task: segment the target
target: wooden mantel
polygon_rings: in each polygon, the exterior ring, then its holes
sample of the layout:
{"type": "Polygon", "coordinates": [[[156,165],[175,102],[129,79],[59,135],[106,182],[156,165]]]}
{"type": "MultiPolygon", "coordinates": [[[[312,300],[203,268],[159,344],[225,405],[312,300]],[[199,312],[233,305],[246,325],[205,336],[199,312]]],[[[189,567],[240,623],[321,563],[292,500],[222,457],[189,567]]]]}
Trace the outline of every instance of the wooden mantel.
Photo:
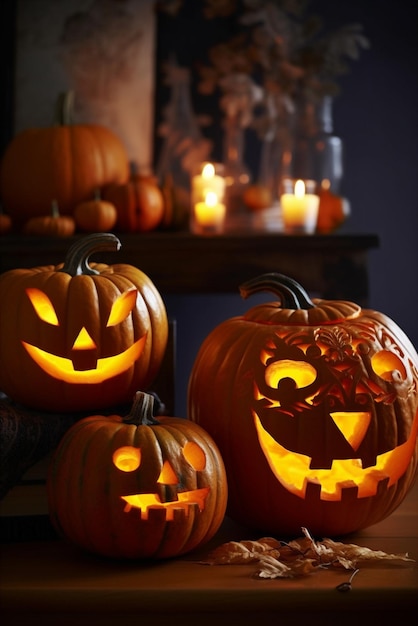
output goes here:
{"type": "MultiPolygon", "coordinates": [[[[369,234],[302,235],[292,236],[275,233],[237,233],[219,236],[199,236],[186,232],[154,232],[145,234],[118,234],[122,246],[118,253],[105,253],[90,259],[111,263],[127,263],[137,266],[149,276],[163,294],[175,293],[179,294],[236,292],[241,283],[262,273],[276,271],[290,276],[301,283],[310,294],[332,299],[351,299],[364,306],[368,299],[368,280],[367,251],[380,245],[377,235],[369,234]]],[[[43,238],[19,235],[7,235],[0,238],[0,272],[16,268],[25,268],[62,262],[68,249],[75,239],[43,238]]]]}

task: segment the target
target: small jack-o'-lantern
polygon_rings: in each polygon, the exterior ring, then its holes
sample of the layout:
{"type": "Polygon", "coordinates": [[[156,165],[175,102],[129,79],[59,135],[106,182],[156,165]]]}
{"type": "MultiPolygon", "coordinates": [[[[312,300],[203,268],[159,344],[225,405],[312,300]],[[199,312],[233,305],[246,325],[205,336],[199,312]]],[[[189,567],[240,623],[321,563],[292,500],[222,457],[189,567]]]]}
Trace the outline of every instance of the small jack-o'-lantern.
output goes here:
{"type": "Polygon", "coordinates": [[[227,489],[224,465],[216,445],[201,427],[182,418],[162,417],[156,420],[153,415],[153,395],[137,392],[130,414],[125,419],[115,414],[109,417],[91,416],[78,421],[64,436],[52,459],[48,475],[48,494],[51,519],[58,532],[86,550],[112,557],[137,558],[165,558],[189,552],[208,541],[220,526],[226,509],[227,489]]]}
{"type": "Polygon", "coordinates": [[[311,300],[298,283],[279,274],[268,274],[242,285],[241,292],[244,297],[265,289],[273,291],[281,301],[255,306],[243,316],[227,320],[214,329],[202,344],[192,370],[189,385],[189,417],[201,425],[213,436],[223,456],[229,481],[229,513],[243,523],[266,532],[296,535],[304,525],[313,533],[331,535],[345,534],[377,522],[389,515],[400,503],[413,483],[417,465],[418,395],[418,356],[410,341],[394,322],[384,315],[345,301],[311,300]]]}
{"type": "Polygon", "coordinates": [[[112,233],[90,235],[78,240],[70,249],[63,265],[11,270],[0,276],[0,389],[13,399],[34,408],[64,412],[78,410],[87,411],[129,402],[138,388],[147,389],[157,374],[165,352],[168,333],[168,324],[165,307],[158,291],[150,279],[138,269],[127,264],[109,265],[88,262],[90,255],[101,250],[118,250],[121,243],[112,233]]]}

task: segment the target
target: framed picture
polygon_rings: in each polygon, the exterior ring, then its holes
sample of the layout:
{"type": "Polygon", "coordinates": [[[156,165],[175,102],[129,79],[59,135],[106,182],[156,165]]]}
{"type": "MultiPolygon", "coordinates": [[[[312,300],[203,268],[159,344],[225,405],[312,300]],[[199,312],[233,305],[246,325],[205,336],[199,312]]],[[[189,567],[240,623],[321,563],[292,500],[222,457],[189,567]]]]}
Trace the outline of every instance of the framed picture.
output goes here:
{"type": "Polygon", "coordinates": [[[102,124],[114,131],[124,143],[130,159],[136,162],[142,171],[151,168],[153,153],[155,38],[155,2],[151,0],[31,0],[16,0],[16,37],[14,115],[14,133],[30,127],[52,126],[57,120],[56,103],[60,93],[74,91],[74,123],[102,124]]]}

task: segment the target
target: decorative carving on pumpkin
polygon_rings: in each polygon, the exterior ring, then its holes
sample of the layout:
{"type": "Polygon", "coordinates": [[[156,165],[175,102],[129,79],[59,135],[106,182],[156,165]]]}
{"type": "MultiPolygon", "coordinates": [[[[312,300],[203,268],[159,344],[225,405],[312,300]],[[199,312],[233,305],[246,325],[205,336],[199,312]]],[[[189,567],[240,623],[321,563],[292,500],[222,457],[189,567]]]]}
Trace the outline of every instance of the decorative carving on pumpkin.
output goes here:
{"type": "MultiPolygon", "coordinates": [[[[100,356],[99,346],[107,329],[117,326],[125,322],[129,327],[131,323],[130,316],[136,305],[138,290],[133,288],[129,289],[118,296],[111,305],[109,316],[99,314],[97,323],[93,324],[90,332],[83,325],[79,331],[75,328],[76,337],[73,342],[70,338],[70,350],[65,349],[63,355],[54,354],[48,350],[49,346],[61,346],[68,341],[68,326],[65,319],[60,323],[54,307],[51,301],[45,293],[36,288],[27,288],[26,293],[41,323],[45,323],[49,326],[44,333],[36,331],[36,336],[46,337],[45,349],[22,339],[22,345],[36,364],[50,376],[70,384],[82,383],[91,385],[103,382],[126,371],[138,360],[142,353],[147,335],[146,333],[132,344],[125,341],[127,348],[122,343],[123,349],[119,352],[106,356],[100,356]],[[52,338],[52,332],[55,332],[55,338],[52,338]],[[51,327],[56,327],[56,333],[51,327]],[[96,342],[93,337],[97,337],[96,342]]],[[[30,335],[30,329],[36,328],[36,321],[29,326],[28,335],[30,335]]],[[[87,310],[84,319],[90,319],[87,310]]],[[[116,345],[116,338],[112,344],[116,345]]]]}
{"type": "Polygon", "coordinates": [[[342,489],[356,489],[358,498],[375,495],[381,480],[388,487],[396,483],[406,470],[414,450],[418,424],[416,418],[410,433],[400,431],[396,423],[389,423],[385,438],[379,441],[379,425],[374,403],[393,404],[397,398],[407,398],[411,391],[407,384],[406,367],[400,355],[385,349],[386,344],[395,346],[394,339],[387,333],[379,339],[371,326],[353,324],[343,331],[337,327],[303,334],[298,331],[272,337],[269,347],[263,353],[260,384],[255,383],[254,421],[260,445],[274,474],[284,487],[300,497],[305,497],[307,485],[313,483],[320,486],[320,499],[340,500],[342,489]],[[381,382],[371,381],[370,374],[364,367],[364,358],[371,350],[371,343],[383,347],[370,358],[370,366],[381,382]],[[353,337],[362,337],[359,342],[353,342],[353,337]]]}
{"type": "Polygon", "coordinates": [[[401,502],[414,481],[418,460],[416,445],[418,426],[418,356],[410,341],[394,322],[381,313],[362,309],[354,303],[343,301],[312,300],[298,283],[282,275],[268,274],[249,282],[241,288],[243,297],[267,289],[279,296],[280,301],[257,305],[243,315],[223,322],[210,333],[201,346],[192,369],[189,384],[189,417],[201,425],[213,436],[223,456],[230,485],[228,511],[232,517],[264,532],[294,534],[304,525],[316,534],[341,535],[366,527],[388,516],[401,502]]]}
{"type": "MultiPolygon", "coordinates": [[[[190,507],[196,504],[201,512],[204,508],[206,499],[210,489],[209,487],[187,491],[179,491],[180,478],[171,465],[169,460],[165,460],[155,484],[160,487],[160,493],[145,493],[125,495],[120,497],[126,502],[125,512],[129,512],[133,509],[139,510],[141,519],[148,519],[150,508],[164,508],[167,522],[173,520],[175,510],[183,510],[188,517],[190,507]]],[[[113,455],[113,463],[120,470],[126,472],[137,471],[141,464],[142,454],[141,449],[130,446],[125,446],[116,450],[113,455]]],[[[179,459],[183,458],[188,465],[197,472],[205,469],[206,457],[204,450],[196,443],[189,441],[179,451],[179,459]]]]}

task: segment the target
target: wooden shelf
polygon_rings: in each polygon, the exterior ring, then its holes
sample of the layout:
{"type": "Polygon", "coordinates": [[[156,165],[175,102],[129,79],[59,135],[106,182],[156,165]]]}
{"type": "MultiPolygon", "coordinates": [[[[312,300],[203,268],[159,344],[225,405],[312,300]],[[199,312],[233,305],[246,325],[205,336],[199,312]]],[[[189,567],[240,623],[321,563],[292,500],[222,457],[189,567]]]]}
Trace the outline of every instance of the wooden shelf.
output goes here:
{"type": "MultiPolygon", "coordinates": [[[[155,232],[147,234],[119,234],[122,246],[118,253],[107,253],[91,259],[111,263],[127,263],[137,266],[150,277],[162,293],[176,293],[183,294],[236,292],[241,283],[259,274],[275,271],[289,275],[301,283],[311,294],[332,299],[351,299],[363,305],[367,304],[368,290],[367,254],[370,249],[379,247],[378,236],[371,234],[352,235],[348,234],[338,235],[289,236],[276,233],[254,233],[240,232],[226,235],[204,237],[185,232],[155,232]]],[[[13,235],[0,238],[0,272],[20,267],[26,268],[62,262],[69,247],[76,238],[58,239],[13,235]]]]}

